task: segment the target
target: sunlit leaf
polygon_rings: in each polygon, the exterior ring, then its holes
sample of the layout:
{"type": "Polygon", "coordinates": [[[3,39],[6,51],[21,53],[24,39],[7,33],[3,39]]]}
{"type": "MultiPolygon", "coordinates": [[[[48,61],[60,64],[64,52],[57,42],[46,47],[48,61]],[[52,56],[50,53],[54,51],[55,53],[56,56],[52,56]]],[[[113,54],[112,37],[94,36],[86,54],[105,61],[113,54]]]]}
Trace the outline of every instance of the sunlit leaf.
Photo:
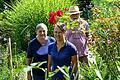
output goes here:
{"type": "Polygon", "coordinates": [[[69,76],[61,67],[57,66],[58,69],[65,75],[69,78],[69,76]]]}
{"type": "Polygon", "coordinates": [[[97,69],[95,69],[95,71],[100,80],[104,80],[103,79],[99,70],[97,69]]]}
{"type": "Polygon", "coordinates": [[[66,27],[67,30],[71,29],[70,28],[70,24],[67,24],[66,27]]]}
{"type": "Polygon", "coordinates": [[[42,61],[44,62],[39,62],[38,65],[39,67],[44,64],[48,62],[46,61],[42,61]]]}
{"type": "Polygon", "coordinates": [[[25,68],[23,68],[23,71],[26,72],[30,71],[32,68],[32,66],[28,66],[25,68]]]}
{"type": "Polygon", "coordinates": [[[118,71],[120,71],[120,67],[118,66],[117,65],[118,71]]]}
{"type": "Polygon", "coordinates": [[[29,65],[34,66],[35,66],[39,63],[32,63],[29,65]]]}

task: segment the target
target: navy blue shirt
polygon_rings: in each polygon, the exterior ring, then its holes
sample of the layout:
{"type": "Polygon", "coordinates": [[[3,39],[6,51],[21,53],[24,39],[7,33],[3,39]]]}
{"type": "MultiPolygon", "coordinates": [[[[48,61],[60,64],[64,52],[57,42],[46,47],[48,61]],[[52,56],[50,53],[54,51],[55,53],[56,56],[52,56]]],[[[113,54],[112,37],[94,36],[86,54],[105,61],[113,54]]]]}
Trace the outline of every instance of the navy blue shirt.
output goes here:
{"type": "MultiPolygon", "coordinates": [[[[52,61],[52,71],[55,71],[53,70],[58,69],[57,66],[61,67],[65,65],[66,66],[71,66],[71,60],[72,56],[77,55],[77,49],[76,48],[71,42],[67,41],[66,41],[65,45],[58,51],[60,52],[58,52],[56,44],[56,42],[52,43],[48,48],[48,54],[51,55],[52,61]]],[[[60,75],[62,74],[58,72],[60,74],[56,74],[56,77],[62,77],[60,75]]]]}
{"type": "MultiPolygon", "coordinates": [[[[28,46],[27,53],[27,58],[33,58],[33,62],[31,63],[40,62],[47,61],[48,59],[48,45],[56,40],[52,37],[48,37],[48,41],[46,45],[39,44],[41,43],[39,42],[38,42],[37,38],[32,39],[29,44],[28,46]]],[[[33,69],[33,73],[39,75],[43,75],[43,71],[38,69],[33,69]]],[[[39,67],[46,68],[47,68],[47,63],[41,66],[39,67]]]]}

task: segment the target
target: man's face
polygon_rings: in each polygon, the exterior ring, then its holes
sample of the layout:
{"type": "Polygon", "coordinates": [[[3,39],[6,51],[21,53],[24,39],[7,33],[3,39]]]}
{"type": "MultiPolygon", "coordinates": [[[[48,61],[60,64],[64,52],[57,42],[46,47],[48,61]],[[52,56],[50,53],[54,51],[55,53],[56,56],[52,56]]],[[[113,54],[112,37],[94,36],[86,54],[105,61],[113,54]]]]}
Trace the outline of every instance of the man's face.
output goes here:
{"type": "Polygon", "coordinates": [[[70,16],[72,20],[78,19],[80,16],[79,12],[78,14],[71,14],[70,16]]]}
{"type": "Polygon", "coordinates": [[[45,39],[47,35],[47,30],[46,29],[41,27],[41,28],[38,29],[37,32],[38,37],[42,39],[45,39]]]}

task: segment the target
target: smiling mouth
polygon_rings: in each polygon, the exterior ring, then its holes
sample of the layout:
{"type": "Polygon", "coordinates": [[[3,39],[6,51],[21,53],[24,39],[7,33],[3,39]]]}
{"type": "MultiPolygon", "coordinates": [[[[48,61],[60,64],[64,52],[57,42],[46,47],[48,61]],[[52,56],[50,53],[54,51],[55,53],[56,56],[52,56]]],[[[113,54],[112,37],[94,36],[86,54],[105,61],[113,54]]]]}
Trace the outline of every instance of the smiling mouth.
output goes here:
{"type": "Polygon", "coordinates": [[[45,35],[40,35],[41,38],[46,37],[45,35]]]}

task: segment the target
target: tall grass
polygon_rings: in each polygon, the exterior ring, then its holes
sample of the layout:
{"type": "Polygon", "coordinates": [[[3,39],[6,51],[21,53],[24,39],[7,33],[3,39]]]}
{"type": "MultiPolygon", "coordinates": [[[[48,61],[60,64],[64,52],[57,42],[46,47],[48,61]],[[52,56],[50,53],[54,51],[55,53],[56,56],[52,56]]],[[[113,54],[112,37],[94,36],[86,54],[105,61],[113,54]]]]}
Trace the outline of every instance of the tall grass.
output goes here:
{"type": "Polygon", "coordinates": [[[6,11],[4,13],[6,16],[6,22],[7,26],[12,28],[14,30],[13,37],[14,35],[14,40],[18,42],[17,43],[19,47],[20,48],[25,50],[27,45],[26,43],[28,39],[29,41],[29,37],[32,38],[35,36],[35,28],[37,24],[42,22],[46,24],[48,26],[49,30],[48,35],[53,35],[52,30],[53,32],[53,26],[48,23],[48,19],[49,17],[48,15],[50,11],[54,11],[59,9],[63,9],[72,6],[70,5],[75,5],[75,0],[20,0],[20,2],[17,0],[15,3],[17,4],[12,4],[12,6],[7,5],[12,8],[10,9],[12,10],[6,11]],[[28,37],[28,38],[26,37],[27,35],[28,37]]]}

